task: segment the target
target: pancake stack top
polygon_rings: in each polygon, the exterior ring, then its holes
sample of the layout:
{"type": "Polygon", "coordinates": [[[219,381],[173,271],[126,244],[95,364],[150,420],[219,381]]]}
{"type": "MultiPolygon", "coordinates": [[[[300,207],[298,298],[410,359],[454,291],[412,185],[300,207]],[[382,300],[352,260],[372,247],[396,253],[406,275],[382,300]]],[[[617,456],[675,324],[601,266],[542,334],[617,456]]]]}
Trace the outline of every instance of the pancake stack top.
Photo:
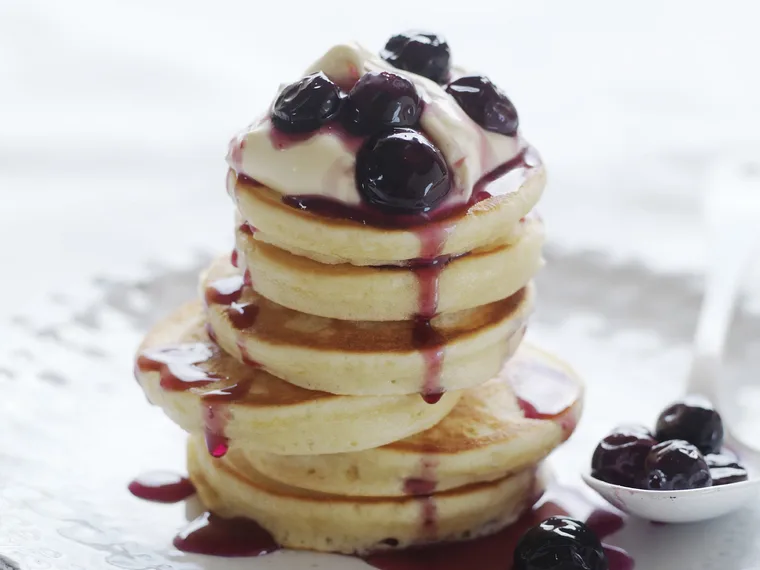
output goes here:
{"type": "Polygon", "coordinates": [[[180,308],[150,331],[138,353],[136,374],[148,397],[191,435],[188,456],[190,475],[205,505],[220,516],[255,518],[282,546],[338,552],[363,552],[473,537],[495,531],[514,521],[541,493],[537,464],[572,432],[580,414],[583,385],[566,365],[536,349],[520,345],[534,301],[533,277],[542,264],[543,223],[533,210],[545,186],[544,166],[519,133],[517,114],[508,97],[487,79],[450,66],[449,46],[436,35],[412,33],[393,37],[378,57],[356,44],[336,46],[307,70],[303,79],[282,88],[269,112],[230,142],[227,188],[237,207],[235,249],[231,257],[218,258],[201,277],[201,300],[180,308]]]}

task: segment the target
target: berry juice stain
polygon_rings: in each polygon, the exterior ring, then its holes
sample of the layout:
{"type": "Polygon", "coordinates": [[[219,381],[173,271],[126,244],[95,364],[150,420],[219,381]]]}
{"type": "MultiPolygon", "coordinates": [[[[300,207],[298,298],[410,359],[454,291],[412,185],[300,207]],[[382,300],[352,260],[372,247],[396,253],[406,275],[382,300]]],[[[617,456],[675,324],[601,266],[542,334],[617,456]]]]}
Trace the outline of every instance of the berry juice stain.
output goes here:
{"type": "Polygon", "coordinates": [[[253,382],[253,378],[246,378],[237,383],[227,387],[205,393],[202,397],[204,424],[204,433],[207,450],[212,457],[219,458],[223,457],[229,451],[229,440],[225,434],[229,416],[228,405],[243,398],[248,393],[253,382]]]}
{"type": "Polygon", "coordinates": [[[436,538],[438,527],[438,513],[436,501],[433,495],[437,487],[437,481],[436,470],[439,462],[431,457],[424,456],[420,462],[420,476],[415,478],[409,478],[404,481],[404,494],[416,497],[420,504],[420,517],[421,539],[430,541],[436,538]]]}
{"type": "MultiPolygon", "coordinates": [[[[515,523],[492,535],[467,541],[436,544],[422,547],[396,551],[379,552],[363,558],[369,565],[380,570],[511,570],[513,566],[513,558],[516,545],[525,532],[551,516],[572,516],[571,510],[561,504],[561,497],[558,502],[548,501],[528,512],[515,523]]],[[[609,570],[633,570],[633,560],[623,549],[603,544],[609,563],[609,570]]],[[[624,520],[612,512],[602,516],[597,510],[590,519],[595,517],[596,521],[604,520],[604,529],[621,528],[624,520]]]]}
{"type": "Polygon", "coordinates": [[[276,551],[281,548],[267,531],[254,521],[244,518],[237,518],[225,519],[211,513],[206,512],[193,521],[174,538],[173,545],[179,550],[184,552],[224,557],[248,557],[265,555],[276,551]]]}
{"type": "Polygon", "coordinates": [[[143,372],[153,371],[160,373],[160,386],[166,391],[184,391],[194,388],[199,388],[220,380],[218,376],[204,369],[200,365],[208,361],[215,354],[215,347],[207,343],[187,343],[152,349],[144,350],[137,358],[136,367],[143,372]]]}
{"type": "Polygon", "coordinates": [[[426,212],[414,214],[388,213],[363,203],[356,205],[351,205],[320,195],[284,195],[281,199],[285,205],[318,216],[335,219],[349,220],[362,225],[390,229],[403,229],[422,228],[436,222],[455,224],[457,218],[462,216],[471,208],[478,203],[494,196],[500,196],[516,191],[528,172],[541,164],[535,149],[527,147],[514,157],[489,172],[474,184],[471,199],[466,202],[448,205],[444,204],[426,212]],[[513,184],[505,177],[514,177],[518,180],[513,184]],[[503,182],[496,187],[496,181],[503,182]]]}
{"type": "MultiPolygon", "coordinates": [[[[254,325],[260,308],[253,303],[239,302],[246,286],[250,286],[250,274],[247,269],[243,275],[236,275],[217,280],[207,286],[205,292],[205,300],[207,305],[220,305],[228,307],[226,313],[235,329],[247,329],[254,325]]],[[[233,254],[238,253],[234,249],[233,254]]]]}
{"type": "Polygon", "coordinates": [[[164,471],[154,471],[142,474],[129,483],[128,490],[136,497],[149,501],[161,503],[176,503],[186,499],[195,493],[195,488],[190,480],[176,473],[164,471]]]}
{"type": "Polygon", "coordinates": [[[228,305],[239,300],[243,293],[244,280],[243,276],[237,275],[217,280],[207,286],[205,290],[205,300],[208,305],[215,304],[224,305],[228,305]]]}
{"type": "Polygon", "coordinates": [[[549,366],[536,362],[527,363],[522,361],[513,363],[509,380],[519,404],[526,418],[547,420],[554,421],[560,424],[564,432],[568,437],[573,431],[577,420],[572,412],[572,408],[581,396],[581,388],[571,377],[549,366]]]}

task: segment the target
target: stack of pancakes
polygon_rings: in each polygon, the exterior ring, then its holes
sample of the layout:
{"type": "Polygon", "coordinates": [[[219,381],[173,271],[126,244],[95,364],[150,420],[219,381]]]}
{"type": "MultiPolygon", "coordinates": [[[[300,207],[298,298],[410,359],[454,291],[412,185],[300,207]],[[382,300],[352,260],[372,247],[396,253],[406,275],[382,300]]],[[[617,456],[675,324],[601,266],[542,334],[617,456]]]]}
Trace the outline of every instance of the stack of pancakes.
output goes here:
{"type": "MultiPolygon", "coordinates": [[[[227,188],[236,205],[234,254],[216,260],[200,278],[200,300],[185,306],[156,326],[140,347],[135,373],[149,398],[190,434],[187,466],[204,506],[222,517],[247,517],[256,521],[286,548],[358,553],[470,538],[497,531],[517,519],[542,493],[541,461],[573,431],[581,411],[582,384],[567,366],[537,349],[520,345],[536,299],[532,279],[542,264],[543,222],[533,211],[545,187],[545,171],[538,155],[518,133],[489,132],[473,121],[444,87],[422,76],[407,73],[424,103],[418,126],[439,146],[452,180],[446,199],[422,212],[373,210],[356,183],[357,150],[367,143],[335,122],[293,137],[274,127],[269,113],[231,142],[227,188]]],[[[333,48],[313,66],[339,84],[357,85],[363,73],[400,70],[353,43],[333,48]]]]}
{"type": "Polygon", "coordinates": [[[148,397],[190,434],[188,454],[189,474],[206,508],[224,517],[249,516],[265,528],[285,547],[351,553],[470,538],[495,531],[514,521],[542,492],[538,464],[571,433],[580,414],[582,386],[569,367],[537,349],[520,345],[535,298],[531,280],[542,263],[543,222],[531,212],[544,187],[544,169],[538,162],[523,165],[518,190],[481,201],[461,213],[422,227],[386,229],[312,213],[284,204],[278,193],[230,170],[228,185],[238,207],[236,248],[231,257],[218,258],[201,277],[201,301],[186,305],[157,325],[144,341],[137,359],[136,374],[148,397]],[[420,264],[427,235],[441,236],[434,258],[420,264]],[[542,394],[554,409],[539,410],[542,394]]]}

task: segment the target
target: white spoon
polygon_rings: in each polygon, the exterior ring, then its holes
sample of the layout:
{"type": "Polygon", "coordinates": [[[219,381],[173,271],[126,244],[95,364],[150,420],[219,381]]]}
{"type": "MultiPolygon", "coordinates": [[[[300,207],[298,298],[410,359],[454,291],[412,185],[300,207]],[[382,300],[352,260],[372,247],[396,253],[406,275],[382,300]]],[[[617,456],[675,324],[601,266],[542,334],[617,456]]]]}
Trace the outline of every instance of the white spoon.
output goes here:
{"type": "MultiPolygon", "coordinates": [[[[657,491],[627,488],[595,479],[588,473],[583,473],[583,480],[609,502],[620,510],[649,520],[669,523],[694,522],[718,517],[753,503],[760,493],[760,452],[747,441],[741,441],[729,428],[739,409],[737,395],[727,392],[720,379],[723,352],[742,278],[760,235],[760,148],[752,152],[718,161],[711,170],[703,203],[703,213],[709,232],[711,256],[706,277],[705,292],[694,341],[693,358],[686,389],[686,394],[701,394],[709,398],[716,406],[724,420],[725,446],[739,455],[740,461],[749,472],[749,481],[694,490],[670,491],[657,491]]],[[[760,427],[755,432],[755,447],[760,443],[760,427]]]]}

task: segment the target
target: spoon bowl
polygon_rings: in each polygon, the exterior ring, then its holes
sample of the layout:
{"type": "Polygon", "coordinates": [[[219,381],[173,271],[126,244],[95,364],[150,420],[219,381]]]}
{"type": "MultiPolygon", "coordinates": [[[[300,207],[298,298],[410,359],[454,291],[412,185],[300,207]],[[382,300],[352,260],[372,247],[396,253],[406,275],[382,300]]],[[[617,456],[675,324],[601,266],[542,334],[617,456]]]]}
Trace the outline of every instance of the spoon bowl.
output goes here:
{"type": "Polygon", "coordinates": [[[760,496],[760,474],[756,458],[752,464],[746,456],[740,459],[749,472],[748,481],[712,487],[690,490],[666,491],[637,489],[611,484],[592,477],[590,473],[583,473],[582,477],[585,483],[615,507],[624,512],[650,521],[666,523],[685,523],[703,521],[722,516],[754,503],[760,496]]]}

